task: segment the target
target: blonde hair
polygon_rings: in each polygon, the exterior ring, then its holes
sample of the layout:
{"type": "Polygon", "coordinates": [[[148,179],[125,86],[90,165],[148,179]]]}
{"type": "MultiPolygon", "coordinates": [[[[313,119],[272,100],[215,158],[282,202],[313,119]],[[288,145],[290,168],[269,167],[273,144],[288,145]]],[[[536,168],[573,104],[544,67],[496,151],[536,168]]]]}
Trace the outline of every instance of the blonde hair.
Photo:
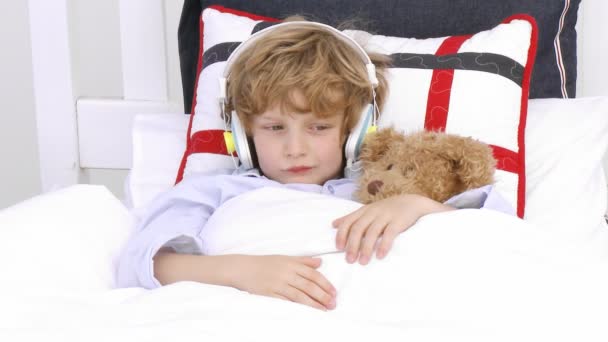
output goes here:
{"type": "MultiPolygon", "coordinates": [[[[354,48],[341,40],[333,34],[321,28],[301,28],[295,29],[288,27],[278,28],[241,53],[232,65],[227,88],[228,102],[226,113],[235,110],[249,135],[252,118],[275,106],[281,106],[282,111],[301,113],[311,112],[320,117],[325,117],[344,112],[345,133],[350,132],[355,125],[363,108],[372,101],[373,96],[364,61],[354,48]],[[298,93],[306,100],[304,107],[296,100],[298,93]]],[[[387,94],[387,83],[382,72],[389,62],[388,56],[377,54],[368,54],[375,65],[379,85],[375,88],[377,106],[381,109],[387,94]]],[[[294,21],[293,17],[285,20],[294,21]]]]}

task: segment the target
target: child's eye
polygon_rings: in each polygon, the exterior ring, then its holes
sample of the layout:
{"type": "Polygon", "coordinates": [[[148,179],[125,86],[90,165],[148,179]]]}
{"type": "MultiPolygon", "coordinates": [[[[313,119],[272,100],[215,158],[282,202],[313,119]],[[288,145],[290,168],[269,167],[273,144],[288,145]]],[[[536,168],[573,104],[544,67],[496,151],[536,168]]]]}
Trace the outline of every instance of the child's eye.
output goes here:
{"type": "Polygon", "coordinates": [[[264,128],[271,131],[278,131],[284,128],[283,127],[282,125],[269,125],[264,128]]]}
{"type": "Polygon", "coordinates": [[[314,131],[321,131],[326,130],[331,128],[331,126],[329,125],[314,125],[313,128],[314,131]]]}
{"type": "Polygon", "coordinates": [[[386,170],[391,170],[393,166],[393,164],[390,164],[388,165],[386,170]]]}

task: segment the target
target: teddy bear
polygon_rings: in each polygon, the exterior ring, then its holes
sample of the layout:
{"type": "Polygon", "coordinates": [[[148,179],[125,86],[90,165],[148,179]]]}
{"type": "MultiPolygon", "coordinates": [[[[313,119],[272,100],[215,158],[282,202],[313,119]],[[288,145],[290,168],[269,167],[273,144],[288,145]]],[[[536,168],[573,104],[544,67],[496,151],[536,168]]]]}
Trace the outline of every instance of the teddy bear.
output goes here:
{"type": "Polygon", "coordinates": [[[403,134],[390,127],[367,135],[361,148],[360,157],[362,173],[358,180],[355,196],[360,202],[366,204],[399,194],[409,193],[422,195],[439,202],[444,202],[459,193],[493,183],[496,163],[492,150],[488,145],[472,138],[448,133],[421,130],[410,134],[403,134]]]}

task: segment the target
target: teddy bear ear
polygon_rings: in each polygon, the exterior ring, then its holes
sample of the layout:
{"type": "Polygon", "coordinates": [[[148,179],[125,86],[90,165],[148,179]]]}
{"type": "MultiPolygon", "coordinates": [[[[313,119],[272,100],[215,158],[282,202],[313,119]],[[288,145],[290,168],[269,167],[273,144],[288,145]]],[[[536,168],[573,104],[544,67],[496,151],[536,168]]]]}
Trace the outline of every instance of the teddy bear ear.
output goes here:
{"type": "Polygon", "coordinates": [[[373,162],[381,159],[384,154],[388,151],[393,143],[404,139],[402,133],[397,132],[394,128],[390,127],[377,130],[376,132],[367,134],[361,148],[359,159],[364,162],[373,162]]]}
{"type": "Polygon", "coordinates": [[[453,171],[458,175],[464,186],[468,189],[476,188],[493,183],[496,163],[491,147],[484,143],[469,137],[463,137],[452,135],[446,135],[446,139],[442,155],[449,160],[453,167],[453,171]]]}

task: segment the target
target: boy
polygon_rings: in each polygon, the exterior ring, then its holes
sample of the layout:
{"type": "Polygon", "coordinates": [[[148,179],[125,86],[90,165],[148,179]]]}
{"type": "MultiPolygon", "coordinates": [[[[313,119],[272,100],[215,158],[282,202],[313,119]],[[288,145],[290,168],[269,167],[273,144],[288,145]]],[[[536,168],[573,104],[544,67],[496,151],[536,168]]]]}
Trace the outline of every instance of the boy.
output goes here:
{"type": "MultiPolygon", "coordinates": [[[[184,280],[234,287],[251,293],[285,299],[325,310],[335,308],[336,290],[317,269],[321,259],[311,257],[231,255],[213,256],[201,255],[200,233],[211,214],[226,201],[245,192],[263,187],[283,187],[305,191],[323,193],[350,199],[355,188],[353,180],[342,178],[345,164],[344,145],[349,134],[358,121],[362,109],[375,99],[380,108],[387,91],[382,72],[375,72],[379,85],[374,89],[370,84],[370,77],[360,55],[336,33],[319,27],[286,27],[271,29],[252,46],[241,52],[231,66],[227,93],[229,98],[227,112],[238,116],[253,147],[255,169],[240,168],[230,174],[193,175],[159,198],[149,207],[136,232],[129,242],[119,263],[118,282],[120,286],[141,286],[149,288],[184,280]]],[[[347,262],[368,263],[377,241],[382,237],[375,254],[380,259],[386,255],[394,238],[413,224],[423,215],[455,209],[418,195],[401,195],[365,206],[333,222],[338,230],[336,244],[337,248],[346,252],[347,262]]],[[[386,65],[386,60],[379,56],[370,56],[379,69],[386,65]]]]}

